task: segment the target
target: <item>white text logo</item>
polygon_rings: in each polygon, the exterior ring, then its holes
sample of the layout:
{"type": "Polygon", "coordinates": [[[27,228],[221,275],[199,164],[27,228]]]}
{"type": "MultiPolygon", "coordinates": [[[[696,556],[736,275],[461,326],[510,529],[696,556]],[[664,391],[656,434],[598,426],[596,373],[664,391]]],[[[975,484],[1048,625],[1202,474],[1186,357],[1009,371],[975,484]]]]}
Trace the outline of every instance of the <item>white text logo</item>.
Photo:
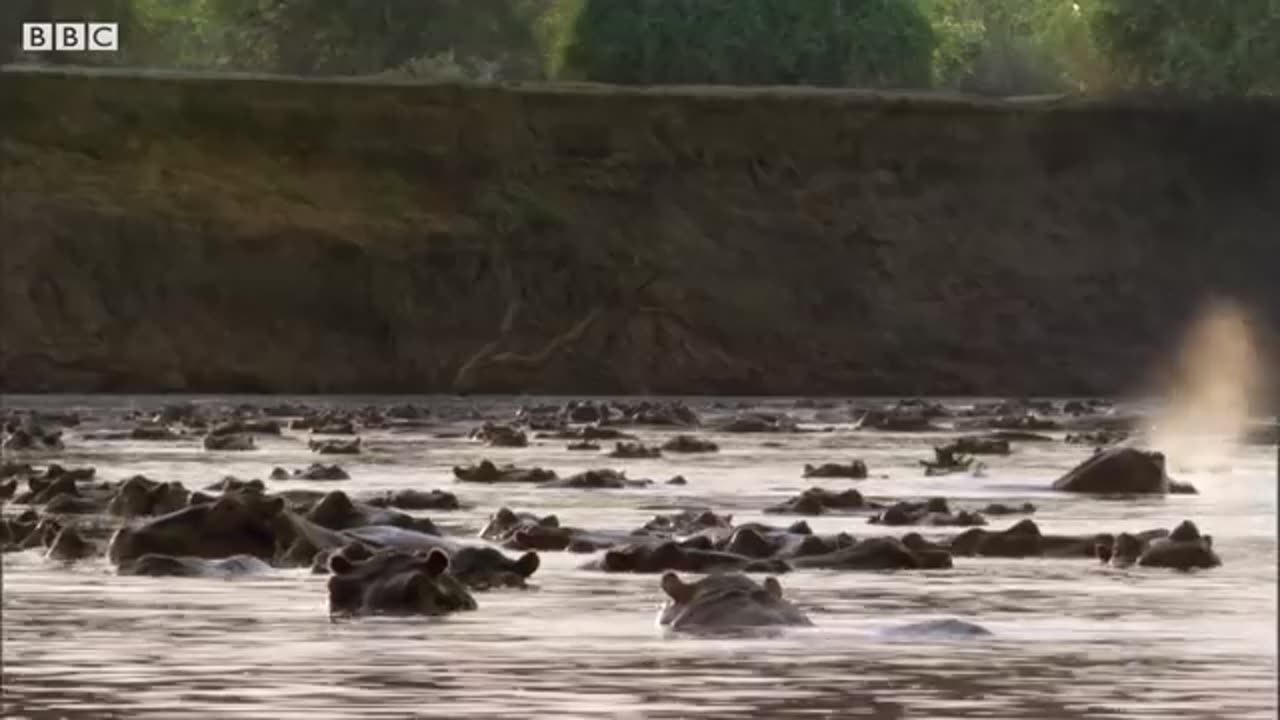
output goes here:
{"type": "Polygon", "coordinates": [[[26,52],[71,51],[118,51],[118,23],[91,23],[61,22],[59,23],[23,23],[22,50],[26,52]]]}

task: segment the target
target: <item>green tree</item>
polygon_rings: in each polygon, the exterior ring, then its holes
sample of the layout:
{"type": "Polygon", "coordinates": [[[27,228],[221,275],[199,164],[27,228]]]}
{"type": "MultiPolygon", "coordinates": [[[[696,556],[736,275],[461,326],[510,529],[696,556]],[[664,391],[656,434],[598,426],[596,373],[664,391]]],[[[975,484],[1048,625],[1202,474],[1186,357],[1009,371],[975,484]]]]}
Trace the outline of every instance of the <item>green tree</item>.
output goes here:
{"type": "Polygon", "coordinates": [[[247,0],[235,0],[242,5],[234,22],[244,28],[257,46],[272,49],[278,71],[301,74],[370,74],[392,69],[421,58],[449,53],[458,59],[483,58],[503,66],[505,76],[517,78],[536,77],[540,70],[534,28],[536,15],[545,3],[537,0],[247,0]]]}
{"type": "Polygon", "coordinates": [[[547,16],[544,36],[550,49],[549,68],[554,77],[626,84],[729,84],[733,85],[802,84],[823,86],[920,87],[929,85],[934,40],[932,28],[913,0],[631,0],[561,0],[547,16]]]}
{"type": "Polygon", "coordinates": [[[1090,17],[1094,35],[1120,81],[1128,86],[1214,93],[1280,92],[1280,0],[1092,0],[1090,17]]]}
{"type": "Polygon", "coordinates": [[[940,86],[990,94],[1011,95],[1090,89],[1100,83],[1098,55],[1082,8],[1075,2],[1060,0],[921,0],[934,26],[939,41],[934,60],[935,81],[940,86]]]}

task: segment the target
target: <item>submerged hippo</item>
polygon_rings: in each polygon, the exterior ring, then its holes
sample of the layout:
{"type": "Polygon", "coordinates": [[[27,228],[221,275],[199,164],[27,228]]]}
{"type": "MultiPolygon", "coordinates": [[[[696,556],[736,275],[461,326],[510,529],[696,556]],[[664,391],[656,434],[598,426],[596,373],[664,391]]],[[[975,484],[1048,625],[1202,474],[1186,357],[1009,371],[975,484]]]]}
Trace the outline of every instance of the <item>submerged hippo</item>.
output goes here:
{"type": "Polygon", "coordinates": [[[650,447],[635,441],[620,441],[615,444],[614,449],[608,453],[608,457],[622,459],[648,459],[661,457],[662,451],[656,447],[650,447]]]}
{"type": "Polygon", "coordinates": [[[804,612],[783,597],[782,587],[776,578],[768,577],[760,584],[741,574],[714,574],[691,583],[684,582],[673,572],[662,576],[661,587],[669,598],[657,617],[659,626],[682,632],[711,632],[747,628],[779,626],[812,626],[811,622],[804,612]]]}
{"type": "Polygon", "coordinates": [[[855,459],[847,464],[835,463],[824,463],[817,466],[805,463],[802,475],[806,478],[833,478],[864,479],[868,477],[868,468],[863,460],[855,459]]]}
{"type": "Polygon", "coordinates": [[[824,554],[798,556],[788,560],[794,568],[802,568],[865,571],[932,569],[949,569],[954,566],[951,554],[945,550],[918,545],[913,547],[896,538],[886,537],[876,537],[859,540],[849,545],[824,554]]]}
{"type": "Polygon", "coordinates": [[[1115,447],[1097,451],[1093,455],[1053,483],[1052,488],[1059,491],[1106,494],[1157,494],[1176,493],[1195,494],[1195,489],[1189,484],[1172,481],[1166,473],[1165,457],[1162,453],[1139,450],[1131,447],[1115,447]]]}
{"type": "Polygon", "coordinates": [[[720,449],[715,442],[690,435],[680,434],[669,439],[660,447],[663,451],[675,453],[709,453],[716,452],[720,449]]]}
{"type": "Polygon", "coordinates": [[[409,553],[398,550],[382,550],[363,560],[352,560],[344,553],[334,553],[329,559],[330,578],[328,582],[330,616],[354,616],[379,614],[400,615],[442,615],[457,611],[476,610],[477,604],[465,587],[449,573],[450,560],[447,554],[439,550],[409,553]]]}
{"type": "Polygon", "coordinates": [[[204,437],[203,445],[206,450],[215,451],[250,451],[256,449],[256,444],[253,434],[235,434],[217,435],[209,434],[204,437]]]}
{"type": "Polygon", "coordinates": [[[147,553],[121,564],[116,570],[119,575],[163,577],[202,577],[225,578],[263,574],[271,571],[271,566],[259,558],[242,554],[220,559],[210,559],[187,556],[177,556],[152,553],[147,553]]]}
{"type": "Polygon", "coordinates": [[[712,550],[669,541],[657,544],[639,543],[611,548],[600,557],[584,563],[582,569],[629,573],[658,573],[672,570],[699,573],[730,571],[784,573],[790,568],[783,560],[755,558],[731,552],[712,550]]]}
{"type": "Polygon", "coordinates": [[[284,508],[284,501],[280,498],[246,492],[224,495],[214,502],[193,505],[138,525],[121,527],[112,537],[108,549],[109,560],[118,565],[148,553],[209,558],[223,558],[243,553],[268,561],[275,555],[276,538],[274,521],[284,508]]]}
{"type": "Polygon", "coordinates": [[[486,459],[475,465],[465,466],[455,466],[452,471],[456,479],[462,482],[491,483],[542,483],[556,479],[557,475],[554,471],[542,469],[537,467],[525,469],[510,465],[499,466],[486,459]]]}
{"type": "Polygon", "coordinates": [[[893,639],[957,639],[990,636],[994,635],[991,631],[979,625],[953,618],[934,620],[918,622],[886,629],[880,632],[881,636],[893,639]]]}
{"type": "MultiPolygon", "coordinates": [[[[515,559],[509,558],[499,550],[487,545],[465,544],[437,535],[395,526],[373,526],[353,528],[339,532],[329,531],[302,518],[288,516],[303,544],[314,553],[322,553],[328,556],[355,542],[376,551],[393,550],[405,553],[427,553],[440,550],[450,558],[453,577],[472,589],[483,590],[498,587],[526,588],[528,578],[536,572],[540,565],[540,558],[536,552],[527,552],[515,559]]],[[[290,556],[300,554],[290,551],[290,556]]]]}
{"type": "Polygon", "coordinates": [[[1184,570],[1213,568],[1221,565],[1221,560],[1213,550],[1211,536],[1201,535],[1195,524],[1189,521],[1182,521],[1172,532],[1154,531],[1138,534],[1120,533],[1110,545],[1103,542],[1096,545],[1097,555],[1100,560],[1115,567],[1125,567],[1133,565],[1184,570]]]}
{"type": "Polygon", "coordinates": [[[944,497],[935,497],[922,502],[900,501],[886,509],[881,513],[869,519],[870,523],[895,526],[912,525],[943,526],[986,526],[986,521],[980,513],[963,510],[953,511],[944,497]]]}
{"type": "Polygon", "coordinates": [[[780,504],[769,507],[763,511],[767,514],[788,514],[817,515],[832,511],[843,511],[862,510],[880,506],[875,503],[868,503],[859,491],[851,488],[841,492],[830,491],[820,487],[812,487],[780,504]]]}

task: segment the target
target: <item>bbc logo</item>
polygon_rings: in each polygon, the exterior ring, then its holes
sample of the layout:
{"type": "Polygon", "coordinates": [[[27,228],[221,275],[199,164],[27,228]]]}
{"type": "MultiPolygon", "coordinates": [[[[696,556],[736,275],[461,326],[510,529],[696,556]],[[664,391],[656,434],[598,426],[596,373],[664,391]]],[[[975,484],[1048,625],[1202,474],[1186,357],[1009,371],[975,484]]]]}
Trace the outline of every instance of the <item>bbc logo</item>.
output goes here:
{"type": "Polygon", "coordinates": [[[69,22],[67,23],[23,23],[22,50],[26,52],[71,51],[118,51],[118,23],[81,23],[69,22]]]}

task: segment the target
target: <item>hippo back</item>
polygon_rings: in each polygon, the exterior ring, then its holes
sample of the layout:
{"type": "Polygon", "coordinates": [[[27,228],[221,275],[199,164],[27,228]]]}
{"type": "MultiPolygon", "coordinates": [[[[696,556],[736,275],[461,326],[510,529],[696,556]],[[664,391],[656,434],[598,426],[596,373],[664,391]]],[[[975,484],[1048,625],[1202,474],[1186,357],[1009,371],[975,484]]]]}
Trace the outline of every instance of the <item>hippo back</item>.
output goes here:
{"type": "Polygon", "coordinates": [[[113,536],[108,549],[108,556],[112,562],[119,564],[149,553],[176,556],[187,556],[215,559],[245,553],[268,561],[274,557],[276,546],[275,519],[285,507],[282,500],[253,493],[240,493],[221,497],[216,502],[193,505],[153,519],[140,525],[123,527],[113,536]]]}

